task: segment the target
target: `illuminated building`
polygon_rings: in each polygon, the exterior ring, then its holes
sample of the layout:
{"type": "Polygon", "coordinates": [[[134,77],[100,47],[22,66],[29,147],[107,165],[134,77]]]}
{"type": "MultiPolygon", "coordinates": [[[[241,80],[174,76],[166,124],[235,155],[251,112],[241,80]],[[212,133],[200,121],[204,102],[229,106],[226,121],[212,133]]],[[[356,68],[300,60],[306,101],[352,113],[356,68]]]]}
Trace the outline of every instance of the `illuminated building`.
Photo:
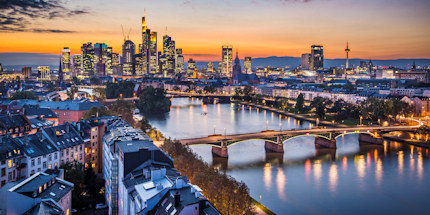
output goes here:
{"type": "Polygon", "coordinates": [[[60,58],[58,73],[58,81],[57,83],[59,87],[59,84],[63,82],[64,80],[64,75],[62,67],[62,59],[60,58]]]}
{"type": "Polygon", "coordinates": [[[311,58],[311,54],[307,53],[303,54],[302,53],[301,60],[301,69],[304,70],[309,70],[310,68],[311,58]]]}
{"type": "Polygon", "coordinates": [[[183,73],[184,71],[184,59],[182,51],[182,49],[176,49],[176,73],[183,73]]]}
{"type": "Polygon", "coordinates": [[[349,50],[350,52],[349,46],[347,41],[345,52],[346,52],[346,69],[350,68],[349,67],[349,50]]]}
{"type": "Polygon", "coordinates": [[[324,68],[323,61],[324,63],[323,46],[317,45],[312,45],[311,48],[311,60],[310,69],[315,70],[321,70],[324,68]]]}
{"type": "Polygon", "coordinates": [[[151,32],[150,36],[149,53],[150,57],[149,58],[150,66],[149,66],[151,74],[152,73],[157,73],[158,71],[158,64],[157,39],[157,32],[151,32]]]}
{"type": "Polygon", "coordinates": [[[165,59],[165,66],[163,66],[164,71],[162,72],[166,71],[168,73],[173,73],[175,70],[175,41],[173,41],[171,37],[167,35],[166,34],[163,38],[163,55],[165,59]]]}
{"type": "Polygon", "coordinates": [[[37,68],[38,72],[40,75],[40,80],[43,81],[47,81],[51,80],[51,77],[50,66],[38,66],[37,68]]]}
{"type": "Polygon", "coordinates": [[[112,74],[117,74],[119,69],[118,66],[119,68],[120,60],[119,62],[120,57],[118,53],[112,53],[112,59],[111,57],[112,63],[112,74]]]}
{"type": "Polygon", "coordinates": [[[187,68],[188,68],[187,72],[190,74],[192,74],[196,68],[196,62],[191,58],[190,58],[187,64],[187,68]]]}
{"type": "Polygon", "coordinates": [[[94,75],[94,48],[91,42],[84,44],[81,48],[81,70],[79,74],[78,73],[78,78],[82,79],[85,78],[89,78],[89,77],[94,75]]]}
{"type": "Polygon", "coordinates": [[[252,74],[252,58],[250,57],[245,57],[244,60],[244,69],[246,74],[252,74]]]}
{"type": "Polygon", "coordinates": [[[63,73],[65,74],[64,78],[65,80],[69,80],[71,77],[71,66],[70,53],[70,49],[68,47],[64,47],[62,51],[62,57],[63,73]]]}
{"type": "Polygon", "coordinates": [[[31,74],[31,69],[33,68],[29,67],[23,67],[22,70],[22,74],[26,80],[30,78],[31,74]]]}
{"type": "Polygon", "coordinates": [[[102,43],[96,43],[94,46],[94,62],[95,66],[94,71],[94,76],[98,77],[103,76],[106,74],[106,71],[108,59],[108,47],[106,44],[102,43]]]}
{"type": "Polygon", "coordinates": [[[135,69],[135,74],[138,75],[143,75],[144,70],[143,65],[143,57],[142,59],[143,54],[141,53],[137,54],[134,55],[135,69]]]}
{"type": "Polygon", "coordinates": [[[108,47],[107,50],[107,58],[105,63],[106,67],[106,73],[104,74],[108,75],[112,75],[113,74],[112,65],[112,47],[108,47]]]}
{"type": "Polygon", "coordinates": [[[233,63],[232,50],[232,46],[230,45],[226,45],[222,46],[222,58],[220,63],[221,67],[221,72],[223,75],[228,76],[232,73],[233,69],[233,63]]]}
{"type": "Polygon", "coordinates": [[[214,72],[213,63],[212,62],[208,62],[207,65],[207,72],[214,72]]]}
{"type": "Polygon", "coordinates": [[[132,41],[128,40],[126,40],[123,45],[122,48],[122,55],[121,59],[122,69],[122,74],[125,75],[133,75],[134,73],[134,61],[135,49],[135,45],[132,41]]]}
{"type": "Polygon", "coordinates": [[[145,16],[143,16],[142,19],[142,43],[141,47],[142,59],[143,64],[142,66],[144,71],[143,72],[148,74],[151,68],[150,65],[150,55],[151,57],[150,48],[151,31],[147,28],[146,23],[145,16]]]}
{"type": "Polygon", "coordinates": [[[80,54],[73,56],[73,64],[72,71],[73,69],[72,76],[75,77],[76,77],[79,72],[81,68],[81,56],[80,54]]]}

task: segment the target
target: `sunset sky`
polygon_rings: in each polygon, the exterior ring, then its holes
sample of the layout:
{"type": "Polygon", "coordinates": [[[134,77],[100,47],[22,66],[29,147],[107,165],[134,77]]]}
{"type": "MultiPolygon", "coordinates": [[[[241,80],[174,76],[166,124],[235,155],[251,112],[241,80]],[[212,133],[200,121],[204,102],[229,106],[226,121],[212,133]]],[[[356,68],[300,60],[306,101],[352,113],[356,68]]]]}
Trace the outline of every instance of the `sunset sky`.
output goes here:
{"type": "Polygon", "coordinates": [[[0,53],[15,52],[48,53],[59,54],[64,46],[70,47],[73,55],[79,53],[82,43],[91,42],[101,42],[113,47],[114,52],[121,53],[121,46],[123,42],[122,24],[127,35],[130,30],[130,39],[137,44],[141,43],[141,18],[146,7],[146,18],[149,29],[158,32],[159,51],[162,45],[162,36],[167,32],[176,42],[176,48],[182,48],[186,58],[192,57],[197,60],[219,60],[222,44],[232,44],[234,49],[239,49],[240,56],[264,57],[271,56],[291,56],[298,57],[303,53],[309,52],[312,44],[324,44],[325,58],[343,58],[346,41],[350,43],[350,58],[381,59],[414,58],[430,58],[430,0],[243,0],[133,0],[129,1],[111,0],[54,0],[48,5],[37,5],[36,1],[6,0],[4,5],[0,5],[0,53]]]}

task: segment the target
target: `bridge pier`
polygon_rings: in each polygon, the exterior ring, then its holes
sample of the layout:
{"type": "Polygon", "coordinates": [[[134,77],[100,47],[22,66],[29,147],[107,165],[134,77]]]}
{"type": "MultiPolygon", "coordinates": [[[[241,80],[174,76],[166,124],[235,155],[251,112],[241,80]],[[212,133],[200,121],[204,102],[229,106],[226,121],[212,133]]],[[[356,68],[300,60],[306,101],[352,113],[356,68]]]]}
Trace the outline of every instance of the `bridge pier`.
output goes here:
{"type": "Polygon", "coordinates": [[[379,136],[377,137],[375,137],[369,134],[363,133],[359,133],[359,143],[360,145],[373,144],[382,145],[383,143],[383,138],[379,136]]]}
{"type": "Polygon", "coordinates": [[[226,146],[220,147],[212,146],[212,155],[217,157],[228,158],[228,150],[226,146]]]}
{"type": "Polygon", "coordinates": [[[321,137],[315,136],[315,147],[318,148],[327,148],[336,149],[336,140],[333,138],[332,138],[329,140],[325,138],[321,137]]]}
{"type": "Polygon", "coordinates": [[[265,148],[266,152],[285,153],[284,152],[284,148],[282,143],[274,143],[269,141],[265,141],[265,148]]]}

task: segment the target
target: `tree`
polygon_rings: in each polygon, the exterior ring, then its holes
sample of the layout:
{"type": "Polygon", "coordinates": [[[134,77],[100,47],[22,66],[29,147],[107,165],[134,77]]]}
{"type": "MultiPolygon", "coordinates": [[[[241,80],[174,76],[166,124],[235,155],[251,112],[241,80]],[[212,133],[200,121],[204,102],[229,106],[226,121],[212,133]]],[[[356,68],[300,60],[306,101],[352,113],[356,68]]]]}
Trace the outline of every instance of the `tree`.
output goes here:
{"type": "Polygon", "coordinates": [[[83,186],[85,178],[84,169],[83,165],[75,161],[74,163],[69,162],[62,164],[59,168],[64,170],[64,179],[74,184],[74,186],[72,194],[72,207],[75,208],[79,208],[83,206],[83,200],[84,196],[82,196],[83,191],[83,186]]]}
{"type": "Polygon", "coordinates": [[[180,88],[178,86],[174,86],[172,90],[175,91],[180,91],[180,88]]]}
{"type": "Polygon", "coordinates": [[[134,109],[136,108],[134,104],[133,103],[129,101],[125,101],[124,99],[120,98],[121,99],[117,99],[112,105],[111,104],[110,111],[116,115],[122,115],[122,118],[129,123],[133,125],[134,124],[133,113],[134,109]]]}
{"type": "Polygon", "coordinates": [[[75,86],[73,86],[69,89],[71,90],[66,90],[66,93],[68,97],[68,100],[73,100],[74,98],[74,94],[78,92],[78,88],[75,86]]]}
{"type": "Polygon", "coordinates": [[[319,97],[315,97],[311,102],[310,107],[315,108],[315,111],[318,116],[320,119],[324,117],[326,113],[327,107],[332,104],[332,101],[326,98],[325,98],[318,96],[319,97]]]}
{"type": "Polygon", "coordinates": [[[427,142],[428,142],[430,134],[430,127],[426,125],[424,125],[420,126],[417,130],[417,134],[423,135],[424,137],[423,139],[427,142]]]}
{"type": "Polygon", "coordinates": [[[18,91],[14,93],[13,93],[10,98],[10,100],[29,99],[37,99],[39,98],[35,96],[34,92],[28,91],[18,91]]]}
{"type": "Polygon", "coordinates": [[[243,88],[243,95],[245,100],[248,101],[251,99],[253,91],[253,88],[251,86],[247,85],[243,88]]]}
{"type": "Polygon", "coordinates": [[[171,103],[170,99],[166,97],[166,93],[164,89],[165,88],[155,88],[151,86],[147,87],[145,87],[139,97],[138,101],[137,106],[142,113],[165,113],[170,111],[170,107],[171,103]]]}
{"type": "Polygon", "coordinates": [[[90,83],[93,85],[100,85],[101,84],[101,80],[100,79],[96,77],[92,77],[91,79],[90,77],[90,83]]]}
{"type": "Polygon", "coordinates": [[[122,82],[114,83],[107,83],[106,86],[106,98],[110,99],[114,98],[118,98],[120,97],[125,98],[129,98],[133,97],[133,92],[135,85],[133,82],[129,81],[120,81],[122,82]]]}
{"type": "Polygon", "coordinates": [[[299,112],[303,112],[304,108],[304,97],[302,93],[300,93],[297,98],[296,101],[295,110],[296,108],[299,112]]]}
{"type": "Polygon", "coordinates": [[[204,92],[209,93],[215,93],[216,92],[216,88],[213,86],[206,86],[203,88],[204,92]]]}
{"type": "Polygon", "coordinates": [[[94,87],[93,92],[95,99],[96,100],[100,102],[104,101],[106,98],[106,89],[104,88],[95,88],[94,87]]]}
{"type": "Polygon", "coordinates": [[[240,87],[236,87],[235,90],[235,94],[233,96],[234,99],[240,99],[242,97],[243,91],[240,87]]]}
{"type": "Polygon", "coordinates": [[[113,114],[112,112],[108,110],[105,106],[101,106],[100,108],[95,106],[94,105],[91,109],[83,113],[83,119],[89,119],[95,117],[108,116],[112,116],[113,114]]]}

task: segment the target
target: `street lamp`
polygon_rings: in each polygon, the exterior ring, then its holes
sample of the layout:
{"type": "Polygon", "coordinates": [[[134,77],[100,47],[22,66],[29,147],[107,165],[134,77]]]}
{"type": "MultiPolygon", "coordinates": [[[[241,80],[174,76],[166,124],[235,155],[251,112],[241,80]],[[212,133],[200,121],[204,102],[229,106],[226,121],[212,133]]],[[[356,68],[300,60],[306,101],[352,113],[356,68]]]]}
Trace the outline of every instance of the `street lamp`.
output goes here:
{"type": "Polygon", "coordinates": [[[360,127],[362,125],[362,121],[363,117],[361,115],[360,117],[360,127]]]}
{"type": "Polygon", "coordinates": [[[214,135],[216,132],[216,126],[215,124],[213,130],[214,128],[214,135]]]}
{"type": "Polygon", "coordinates": [[[319,123],[319,118],[317,118],[316,121],[316,127],[318,127],[319,123]]]}
{"type": "Polygon", "coordinates": [[[336,120],[332,120],[333,127],[334,127],[335,121],[336,120]]]}
{"type": "Polygon", "coordinates": [[[280,127],[280,131],[282,131],[282,123],[279,123],[280,127]]]}

